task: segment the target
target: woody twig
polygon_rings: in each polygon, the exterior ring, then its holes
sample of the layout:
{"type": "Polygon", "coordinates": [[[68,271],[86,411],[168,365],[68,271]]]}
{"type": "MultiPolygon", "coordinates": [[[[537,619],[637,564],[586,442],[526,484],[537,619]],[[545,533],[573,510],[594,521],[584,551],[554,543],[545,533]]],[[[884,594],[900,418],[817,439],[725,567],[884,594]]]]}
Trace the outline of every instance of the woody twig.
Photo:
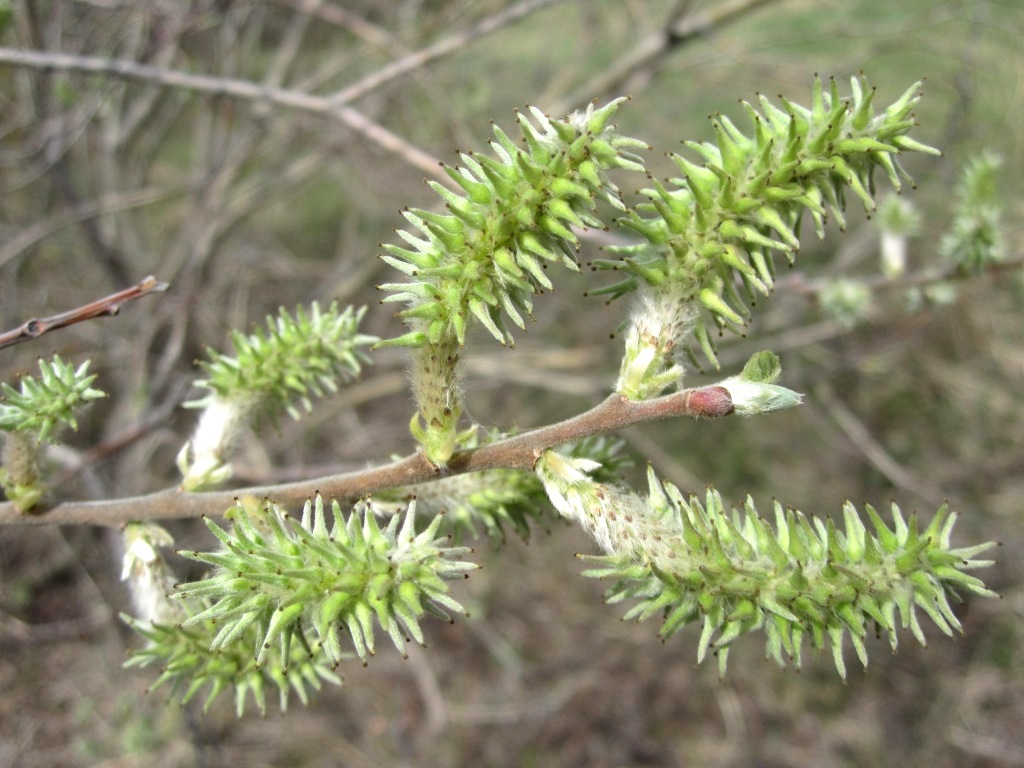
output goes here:
{"type": "Polygon", "coordinates": [[[122,305],[151,293],[165,292],[170,285],[150,275],[131,287],[65,312],[41,319],[30,319],[17,328],[0,334],[0,349],[38,337],[48,332],[101,316],[112,316],[118,313],[122,305]]]}

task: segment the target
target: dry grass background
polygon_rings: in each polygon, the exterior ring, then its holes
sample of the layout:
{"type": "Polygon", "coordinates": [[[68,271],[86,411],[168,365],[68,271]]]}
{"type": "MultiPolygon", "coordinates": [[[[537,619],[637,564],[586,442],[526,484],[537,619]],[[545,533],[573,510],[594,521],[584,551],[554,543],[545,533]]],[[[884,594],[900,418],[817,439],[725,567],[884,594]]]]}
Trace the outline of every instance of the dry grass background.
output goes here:
{"type": "MultiPolygon", "coordinates": [[[[1023,283],[1011,269],[962,285],[955,304],[908,313],[895,292],[878,296],[871,323],[848,332],[823,319],[814,303],[782,289],[757,315],[749,337],[722,346],[727,368],[764,346],[781,352],[787,385],[809,394],[805,407],[764,420],[657,425],[629,430],[627,439],[662,475],[692,491],[711,481],[732,501],[749,492],[765,506],[773,495],[812,514],[836,513],[844,497],[929,511],[946,496],[961,513],[960,541],[1001,540],[1000,564],[984,576],[1004,597],[963,606],[964,637],[949,641],[932,628],[927,650],[907,641],[895,657],[882,640],[871,645],[871,666],[841,683],[825,658],[797,673],[766,664],[758,638],[740,643],[721,682],[714,664],[694,667],[696,636],[688,632],[662,645],[653,625],[622,624],[572,554],[592,547],[578,531],[559,524],[494,552],[482,541],[476,557],[486,565],[459,593],[474,615],[453,625],[429,624],[427,650],[414,649],[407,661],[387,651],[303,708],[237,721],[225,700],[206,717],[144,692],[153,676],[119,668],[134,639],[116,618],[126,607],[115,531],[82,527],[0,530],[0,766],[750,766],[1024,766],[1024,608],[1023,283]]],[[[1002,154],[1009,255],[1021,255],[1023,10],[1015,1],[780,0],[760,3],[627,69],[676,12],[684,25],[742,2],[536,2],[532,13],[366,91],[349,105],[405,142],[396,153],[332,117],[267,101],[192,94],[176,87],[15,66],[0,67],[0,328],[93,299],[152,273],[173,284],[170,293],[127,307],[117,319],[94,321],[4,352],[0,370],[5,381],[51,352],[92,362],[111,398],[97,405],[55,461],[65,497],[99,498],[151,491],[174,483],[173,460],[192,418],[180,408],[204,345],[223,345],[230,327],[247,327],[278,307],[316,300],[371,304],[367,330],[386,337],[399,330],[371,287],[389,276],[375,256],[408,205],[433,205],[413,150],[455,163],[454,149],[484,149],[491,119],[511,129],[511,108],[530,102],[556,112],[629,91],[619,126],[669,152],[684,138],[709,139],[706,117],[760,91],[806,101],[813,73],[868,74],[885,100],[927,75],[920,137],[947,150],[944,158],[912,160],[925,227],[912,244],[913,266],[932,264],[960,164],[983,147],[1002,154]]],[[[495,1],[51,2],[16,2],[0,46],[114,58],[321,95],[339,91],[513,4],[495,1]]],[[[588,281],[568,279],[538,302],[538,321],[512,352],[481,345],[470,361],[469,411],[484,424],[532,426],[573,414],[602,397],[613,377],[617,348],[606,341],[623,309],[579,299],[588,281]]],[[[242,480],[260,483],[364,464],[410,449],[402,355],[382,352],[363,381],[301,422],[263,430],[243,447],[242,480]]],[[[876,270],[875,230],[855,215],[848,232],[805,248],[789,281],[876,270]]],[[[179,546],[202,546],[205,528],[176,522],[179,546]]]]}

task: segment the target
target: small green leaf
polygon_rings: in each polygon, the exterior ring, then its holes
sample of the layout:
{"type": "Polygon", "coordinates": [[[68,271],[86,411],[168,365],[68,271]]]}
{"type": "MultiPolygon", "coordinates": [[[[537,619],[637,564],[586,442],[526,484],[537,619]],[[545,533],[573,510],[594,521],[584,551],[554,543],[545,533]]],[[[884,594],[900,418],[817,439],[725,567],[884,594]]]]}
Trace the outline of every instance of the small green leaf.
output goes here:
{"type": "Polygon", "coordinates": [[[771,384],[777,380],[781,374],[781,364],[777,355],[770,351],[764,350],[753,355],[749,358],[740,375],[740,379],[754,383],[771,384]]]}

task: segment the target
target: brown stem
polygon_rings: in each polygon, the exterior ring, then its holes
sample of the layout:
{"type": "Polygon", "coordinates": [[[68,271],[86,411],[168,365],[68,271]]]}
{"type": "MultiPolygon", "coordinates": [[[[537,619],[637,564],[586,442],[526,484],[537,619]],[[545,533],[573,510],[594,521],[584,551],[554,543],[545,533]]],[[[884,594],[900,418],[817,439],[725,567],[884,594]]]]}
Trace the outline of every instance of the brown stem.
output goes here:
{"type": "Polygon", "coordinates": [[[17,328],[0,334],[0,349],[38,337],[48,332],[80,322],[102,316],[109,316],[117,314],[123,304],[151,293],[165,291],[169,286],[152,276],[148,276],[136,285],[71,310],[41,319],[30,319],[17,328]]]}
{"type": "Polygon", "coordinates": [[[499,468],[531,471],[536,461],[545,450],[593,435],[617,430],[639,423],[677,417],[716,418],[732,414],[732,402],[727,390],[719,386],[708,386],[684,391],[645,401],[630,401],[613,394],[590,410],[559,423],[539,428],[484,446],[455,453],[444,470],[432,465],[419,453],[380,467],[279,485],[249,487],[217,492],[187,493],[175,488],[137,497],[89,502],[64,502],[47,509],[45,503],[36,508],[44,511],[28,515],[20,514],[12,503],[0,503],[0,525],[88,524],[118,526],[130,521],[190,518],[221,515],[241,496],[268,497],[285,506],[301,504],[315,493],[347,503],[378,491],[422,483],[450,476],[499,468]]]}

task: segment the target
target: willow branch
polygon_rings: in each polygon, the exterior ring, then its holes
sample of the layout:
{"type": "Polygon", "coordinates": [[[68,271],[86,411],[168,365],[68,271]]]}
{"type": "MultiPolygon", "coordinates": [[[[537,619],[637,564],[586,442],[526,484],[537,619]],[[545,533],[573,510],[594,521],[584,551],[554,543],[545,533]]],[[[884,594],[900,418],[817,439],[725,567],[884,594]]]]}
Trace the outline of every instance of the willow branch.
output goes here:
{"type": "Polygon", "coordinates": [[[424,483],[445,477],[494,469],[514,469],[531,471],[538,458],[546,450],[593,435],[619,430],[635,424],[685,416],[697,418],[717,418],[733,413],[732,399],[726,389],[715,385],[686,390],[646,401],[630,401],[614,394],[590,410],[559,423],[536,429],[477,448],[456,452],[444,470],[434,466],[418,453],[386,465],[354,472],[332,475],[284,484],[248,487],[216,492],[186,493],[176,487],[137,497],[87,502],[63,502],[47,508],[45,502],[36,508],[44,511],[27,515],[19,513],[13,503],[0,503],[0,525],[94,524],[116,527],[135,520],[160,520],[220,516],[241,496],[267,497],[284,506],[301,504],[315,493],[347,503],[379,491],[424,483]]]}
{"type": "Polygon", "coordinates": [[[118,313],[122,305],[152,293],[165,291],[169,285],[152,276],[147,276],[136,285],[91,302],[74,309],[45,318],[28,320],[18,327],[0,334],[0,349],[39,337],[48,332],[101,316],[112,316],[118,313]]]}

